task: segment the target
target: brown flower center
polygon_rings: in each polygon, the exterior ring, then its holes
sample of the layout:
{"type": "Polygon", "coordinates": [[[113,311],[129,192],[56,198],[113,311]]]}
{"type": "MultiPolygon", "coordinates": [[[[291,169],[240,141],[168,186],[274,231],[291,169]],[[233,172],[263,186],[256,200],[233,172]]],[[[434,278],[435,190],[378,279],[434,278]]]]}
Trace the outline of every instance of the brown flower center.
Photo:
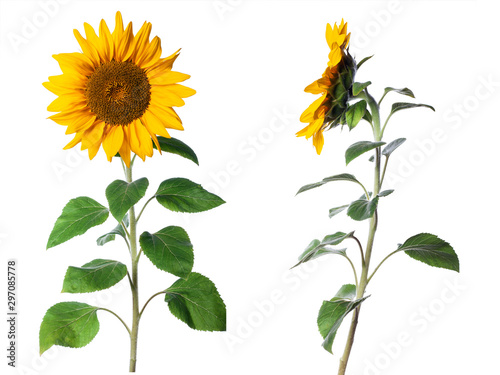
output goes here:
{"type": "Polygon", "coordinates": [[[145,71],[131,62],[121,62],[111,61],[100,66],[91,74],[86,85],[85,92],[88,106],[98,119],[110,125],[127,125],[144,114],[149,105],[151,97],[150,85],[145,71]]]}

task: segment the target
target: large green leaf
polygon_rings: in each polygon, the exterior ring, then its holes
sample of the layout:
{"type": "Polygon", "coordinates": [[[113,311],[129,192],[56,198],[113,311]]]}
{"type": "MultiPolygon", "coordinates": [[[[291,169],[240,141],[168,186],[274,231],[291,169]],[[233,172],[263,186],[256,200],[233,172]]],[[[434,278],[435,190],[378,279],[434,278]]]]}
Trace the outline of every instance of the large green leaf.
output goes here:
{"type": "Polygon", "coordinates": [[[360,221],[368,219],[372,217],[377,207],[378,203],[378,196],[377,196],[370,200],[360,199],[352,202],[349,207],[346,214],[356,221],[360,221]]]}
{"type": "Polygon", "coordinates": [[[138,202],[145,195],[149,182],[147,178],[142,178],[131,183],[121,180],[114,180],[106,189],[106,196],[109,203],[110,210],[112,214],[119,223],[120,223],[130,208],[138,202]]]}
{"type": "Polygon", "coordinates": [[[98,308],[84,303],[74,302],[62,302],[54,305],[48,309],[41,324],[39,336],[40,355],[50,348],[54,345],[75,348],[83,347],[90,343],[97,334],[99,330],[99,324],[96,313],[98,308]]]}
{"type": "MultiPolygon", "coordinates": [[[[120,223],[114,229],[107,233],[99,237],[96,241],[98,246],[102,246],[107,243],[115,240],[115,236],[118,235],[125,239],[126,241],[126,236],[127,236],[123,227],[120,223]]],[[[129,224],[129,222],[128,215],[125,215],[125,216],[122,221],[127,228],[129,224]]]]}
{"type": "Polygon", "coordinates": [[[63,210],[61,215],[57,220],[51,233],[47,245],[47,249],[63,243],[72,238],[78,235],[84,234],[89,229],[105,222],[109,215],[109,210],[94,200],[88,197],[79,197],[69,201],[63,210]]]}
{"type": "Polygon", "coordinates": [[[345,284],[340,289],[332,299],[328,301],[324,301],[320,309],[317,320],[318,327],[321,334],[324,339],[323,346],[328,352],[332,353],[332,345],[336,335],[337,331],[343,320],[348,314],[362,303],[367,297],[356,299],[356,286],[351,284],[345,284]]]}
{"type": "MultiPolygon", "coordinates": [[[[187,145],[183,142],[175,138],[166,138],[158,135],[157,139],[161,150],[169,153],[176,154],[187,159],[192,161],[197,164],[199,164],[197,156],[193,150],[187,145]]],[[[156,148],[156,145],[153,144],[153,147],[156,148]]]]}
{"type": "Polygon", "coordinates": [[[101,259],[97,259],[85,264],[81,267],[68,267],[63,284],[62,292],[73,293],[84,293],[93,292],[109,288],[123,279],[127,273],[127,269],[126,265],[118,261],[101,259]]]}
{"type": "Polygon", "coordinates": [[[353,144],[346,150],[345,157],[346,161],[346,165],[356,158],[368,151],[372,150],[385,144],[385,142],[360,141],[353,144]]]}
{"type": "Polygon", "coordinates": [[[367,87],[370,85],[371,85],[371,81],[367,81],[369,82],[360,83],[358,82],[354,82],[352,88],[352,92],[353,96],[357,96],[360,93],[367,87]]]}
{"type": "Polygon", "coordinates": [[[400,146],[406,141],[406,138],[399,138],[391,142],[382,150],[382,154],[388,157],[400,146]]]}
{"type": "Polygon", "coordinates": [[[349,107],[346,113],[346,121],[349,128],[351,130],[355,127],[356,127],[359,122],[364,116],[367,108],[367,104],[365,100],[360,100],[354,104],[349,107]]]}
{"type": "Polygon", "coordinates": [[[166,208],[172,211],[179,212],[188,212],[190,213],[206,211],[219,206],[226,202],[216,195],[209,192],[202,188],[202,186],[184,178],[173,178],[163,181],[160,185],[155,195],[158,202],[166,208]]]}
{"type": "Polygon", "coordinates": [[[190,327],[197,330],[208,331],[226,331],[226,307],[215,286],[208,278],[200,274],[194,272],[189,275],[187,280],[181,279],[177,280],[173,285],[166,290],[165,300],[168,304],[171,313],[190,327]]]}
{"type": "Polygon", "coordinates": [[[427,233],[422,233],[411,237],[404,242],[397,250],[403,251],[412,258],[434,267],[443,268],[459,272],[459,260],[457,255],[451,245],[447,242],[439,238],[435,235],[427,233]]]}
{"type": "Polygon", "coordinates": [[[153,234],[146,232],[142,233],[140,237],[140,243],[145,255],[148,257],[155,266],[162,270],[183,278],[187,278],[193,268],[194,258],[193,248],[188,235],[183,228],[176,226],[169,226],[153,234]]]}
{"type": "Polygon", "coordinates": [[[401,110],[412,108],[423,107],[425,107],[435,111],[435,110],[432,106],[424,104],[409,103],[403,102],[395,102],[397,103],[393,103],[389,117],[390,116],[391,116],[395,113],[401,110]]]}
{"type": "Polygon", "coordinates": [[[329,182],[338,181],[348,181],[356,183],[360,185],[364,189],[363,185],[352,175],[350,174],[345,173],[337,175],[325,178],[321,181],[316,183],[309,184],[302,187],[299,190],[296,194],[297,195],[301,193],[321,186],[329,182]]]}

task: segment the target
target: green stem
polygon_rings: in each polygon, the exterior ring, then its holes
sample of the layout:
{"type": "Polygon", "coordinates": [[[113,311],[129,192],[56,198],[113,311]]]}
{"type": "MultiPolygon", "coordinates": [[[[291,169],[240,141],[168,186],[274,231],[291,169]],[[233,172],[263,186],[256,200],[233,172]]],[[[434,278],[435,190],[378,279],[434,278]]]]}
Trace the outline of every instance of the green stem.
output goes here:
{"type": "Polygon", "coordinates": [[[347,255],[343,256],[347,259],[351,266],[354,274],[356,288],[358,288],[359,282],[358,284],[358,279],[356,269],[350,258],[347,255]]]}
{"type": "Polygon", "coordinates": [[[167,292],[165,291],[160,291],[162,292],[158,292],[151,296],[146,302],[142,308],[139,314],[139,318],[141,317],[146,307],[152,299],[159,295],[164,294],[167,292]]]}
{"type": "MultiPolygon", "coordinates": [[[[369,223],[369,230],[367,243],[364,256],[364,263],[362,263],[362,271],[357,289],[356,299],[363,298],[368,282],[368,274],[375,235],[378,223],[378,215],[376,210],[369,223]]],[[[345,375],[346,368],[353,344],[360,311],[361,304],[354,311],[344,352],[340,360],[338,375],[345,375]]],[[[380,120],[379,107],[376,101],[365,88],[362,96],[369,104],[372,114],[374,139],[376,142],[381,140],[382,135],[380,129],[380,120]]],[[[376,148],[375,161],[373,196],[376,196],[380,191],[380,181],[381,153],[380,148],[376,148]]]]}
{"type": "MultiPolygon", "coordinates": [[[[131,255],[132,267],[131,283],[132,299],[132,327],[131,334],[130,357],[129,372],[135,372],[136,368],[139,320],[140,317],[139,312],[139,300],[138,277],[138,262],[136,225],[137,224],[134,207],[131,207],[129,211],[130,230],[129,234],[131,255]]],[[[131,166],[125,168],[126,181],[131,184],[132,180],[132,163],[131,166]]]]}
{"type": "Polygon", "coordinates": [[[116,314],[116,313],[111,310],[104,308],[100,307],[97,309],[101,310],[106,311],[110,313],[115,316],[115,317],[119,319],[119,320],[123,325],[125,327],[129,334],[130,337],[131,333],[131,332],[128,326],[121,317],[116,314]]]}
{"type": "Polygon", "coordinates": [[[368,284],[372,278],[377,271],[380,267],[387,259],[401,250],[398,249],[389,254],[379,263],[370,276],[367,281],[368,284]]]}
{"type": "Polygon", "coordinates": [[[144,210],[149,203],[149,202],[155,198],[155,196],[154,196],[150,198],[144,205],[137,217],[136,222],[138,222],[144,211],[144,210]]]}

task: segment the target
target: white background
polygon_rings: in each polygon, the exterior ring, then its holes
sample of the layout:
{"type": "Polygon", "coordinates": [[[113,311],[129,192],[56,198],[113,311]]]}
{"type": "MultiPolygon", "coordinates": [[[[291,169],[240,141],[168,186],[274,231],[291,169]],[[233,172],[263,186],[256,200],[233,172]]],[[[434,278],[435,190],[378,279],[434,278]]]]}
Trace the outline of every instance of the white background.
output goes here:
{"type": "MultiPolygon", "coordinates": [[[[425,2],[325,1],[222,1],[92,1],[68,2],[47,8],[48,1],[1,1],[1,102],[1,217],[1,297],[6,295],[6,260],[14,257],[18,262],[18,368],[8,374],[126,373],[129,347],[126,331],[112,315],[99,311],[101,330],[93,342],[82,350],[56,347],[39,358],[37,332],[46,309],[59,301],[76,300],[110,308],[129,320],[130,293],[125,280],[107,292],[78,295],[59,294],[66,269],[100,257],[127,261],[126,250],[120,240],[97,248],[95,238],[114,226],[112,220],[64,244],[45,252],[47,237],[67,200],[85,194],[105,204],[104,190],[113,179],[123,178],[119,162],[108,163],[102,150],[92,162],[80,150],[62,151],[69,138],[62,127],[47,119],[46,107],[55,97],[40,84],[60,71],[51,54],[80,50],[71,31],[87,22],[96,27],[103,17],[113,29],[115,11],[121,10],[125,22],[132,21],[136,32],[145,19],[153,23],[153,34],[161,37],[164,56],[183,47],[174,69],[193,76],[186,84],[198,91],[179,112],[187,130],[171,134],[189,144],[199,154],[200,166],[169,153],[135,164],[135,178],[147,176],[150,181],[149,196],[166,177],[183,176],[199,182],[225,199],[227,204],[208,212],[192,215],[175,214],[151,203],[139,230],[155,231],[173,223],[185,227],[195,247],[195,270],[213,279],[228,307],[228,333],[195,332],[173,317],[160,297],[147,308],[140,326],[138,371],[145,374],[154,371],[168,374],[205,372],[227,374],[336,372],[351,317],[343,325],[334,344],[334,357],[322,349],[315,320],[322,301],[331,298],[342,284],[353,282],[349,266],[342,258],[325,258],[293,271],[287,270],[310,241],[338,231],[354,230],[365,243],[367,222],[354,222],[342,214],[329,220],[327,209],[347,203],[361,195],[356,185],[339,182],[295,197],[298,187],[337,173],[350,172],[369,185],[372,179],[367,157],[361,157],[345,168],[343,150],[355,141],[372,139],[367,123],[362,123],[351,133],[337,129],[325,133],[325,149],[318,157],[310,142],[293,135],[304,126],[297,119],[315,97],[302,89],[322,74],[329,53],[324,38],[325,24],[347,19],[351,36],[351,53],[359,59],[376,54],[358,73],[357,81],[372,80],[371,93],[379,98],[385,86],[412,88],[420,102],[434,105],[437,111],[418,109],[397,113],[390,124],[384,140],[407,137],[409,141],[392,156],[386,187],[397,191],[380,202],[380,221],[372,265],[414,233],[431,232],[452,243],[461,261],[461,273],[432,268],[400,254],[387,262],[368,287],[369,298],[363,306],[348,374],[450,374],[495,373],[498,353],[498,227],[498,107],[500,80],[498,40],[500,30],[495,3],[460,1],[425,2]],[[37,22],[35,31],[25,24],[37,22]],[[257,306],[265,306],[265,316],[257,306]]],[[[169,286],[176,278],[157,270],[145,256],[140,264],[141,300],[169,286]]],[[[6,368],[7,324],[2,322],[0,340],[2,373],[6,368]]],[[[385,117],[389,102],[407,99],[391,93],[383,109],[385,117]]],[[[358,263],[357,248],[348,249],[358,263]]]]}

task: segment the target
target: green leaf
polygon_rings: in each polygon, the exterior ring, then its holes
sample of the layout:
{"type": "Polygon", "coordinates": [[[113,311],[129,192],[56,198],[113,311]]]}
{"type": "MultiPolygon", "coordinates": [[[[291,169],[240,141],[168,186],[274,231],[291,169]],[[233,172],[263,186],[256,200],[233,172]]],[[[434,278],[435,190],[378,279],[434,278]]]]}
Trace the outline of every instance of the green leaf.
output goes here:
{"type": "Polygon", "coordinates": [[[415,98],[414,94],[413,93],[410,89],[406,88],[400,89],[390,87],[386,87],[384,90],[384,92],[383,96],[390,92],[395,92],[404,95],[414,98],[415,98]]]}
{"type": "Polygon", "coordinates": [[[368,219],[372,217],[377,207],[378,203],[378,196],[377,196],[370,200],[360,199],[352,202],[349,207],[346,214],[356,221],[360,221],[368,219]]]}
{"type": "Polygon", "coordinates": [[[345,210],[350,205],[345,205],[334,208],[331,208],[329,211],[329,217],[331,218],[341,212],[345,210]]]}
{"type": "MultiPolygon", "coordinates": [[[[198,165],[199,165],[198,159],[194,151],[187,145],[183,142],[175,138],[166,138],[158,135],[157,139],[161,150],[170,153],[178,155],[192,161],[198,165]]],[[[156,148],[156,144],[155,146],[153,142],[153,147],[156,148]]]]}
{"type": "MultiPolygon", "coordinates": [[[[126,240],[126,234],[121,224],[118,224],[114,229],[107,233],[99,237],[96,241],[98,246],[102,246],[111,241],[115,241],[115,235],[119,235],[120,236],[126,240]]],[[[127,228],[129,225],[128,213],[123,219],[122,221],[127,228]]]]}
{"type": "Polygon", "coordinates": [[[364,114],[363,119],[365,120],[371,124],[372,124],[373,121],[372,116],[368,109],[367,109],[364,114]]]}
{"type": "Polygon", "coordinates": [[[169,226],[153,234],[146,232],[142,233],[140,237],[140,244],[145,254],[157,268],[183,278],[187,278],[193,268],[194,258],[193,248],[188,235],[183,228],[176,226],[169,226]]]}
{"type": "Polygon", "coordinates": [[[357,62],[357,68],[359,69],[363,64],[374,56],[375,55],[371,55],[371,56],[366,57],[362,59],[358,64],[357,62]]]}
{"type": "Polygon", "coordinates": [[[338,181],[348,181],[353,182],[358,184],[364,188],[362,184],[357,180],[355,176],[354,176],[350,174],[344,173],[342,174],[336,175],[325,178],[321,181],[316,183],[306,185],[300,188],[298,192],[295,194],[297,195],[301,193],[323,185],[329,182],[338,181]]]}
{"type": "Polygon", "coordinates": [[[391,116],[395,113],[401,110],[412,108],[423,107],[425,107],[435,111],[435,110],[432,106],[424,104],[420,104],[401,102],[395,102],[397,103],[393,103],[389,117],[390,116],[391,116]]]}
{"type": "Polygon", "coordinates": [[[345,249],[334,249],[326,248],[326,246],[334,246],[339,244],[348,238],[352,238],[354,231],[347,234],[342,232],[337,232],[334,234],[325,236],[321,242],[316,239],[312,241],[298,258],[299,262],[291,268],[294,268],[301,264],[326,254],[335,254],[345,256],[345,249]]]}
{"type": "Polygon", "coordinates": [[[372,150],[385,144],[385,142],[376,142],[364,141],[360,141],[353,144],[347,149],[345,154],[346,164],[347,165],[353,160],[366,152],[372,150]]]}
{"type": "Polygon", "coordinates": [[[451,245],[445,241],[432,234],[426,233],[422,233],[411,237],[404,242],[399,248],[398,250],[403,251],[412,258],[420,261],[431,266],[447,269],[459,272],[459,260],[457,255],[451,245]]]}
{"type": "Polygon", "coordinates": [[[148,178],[142,178],[131,183],[125,182],[127,181],[117,180],[113,181],[106,189],[106,196],[109,203],[110,210],[112,214],[118,222],[121,222],[123,218],[131,207],[137,203],[144,196],[149,184],[148,178]]]}
{"type": "Polygon", "coordinates": [[[99,330],[99,324],[96,313],[98,308],[83,303],[75,302],[62,302],[54,305],[48,309],[41,324],[39,336],[40,355],[55,345],[74,348],[78,348],[83,347],[90,343],[97,334],[99,330]]]}
{"type": "Polygon", "coordinates": [[[198,273],[193,272],[189,276],[187,280],[179,279],[170,287],[166,291],[165,301],[166,301],[172,314],[193,329],[205,331],[226,331],[226,307],[215,286],[208,278],[198,273]]]}
{"type": "Polygon", "coordinates": [[[127,267],[120,262],[112,260],[97,259],[85,264],[81,267],[68,267],[63,284],[62,292],[71,293],[87,293],[107,289],[121,281],[127,275],[127,267]]]}
{"type": "Polygon", "coordinates": [[[370,81],[362,83],[356,82],[355,81],[352,87],[352,90],[353,96],[357,96],[360,93],[367,87],[370,85],[371,85],[371,81],[370,81]]]}
{"type": "Polygon", "coordinates": [[[163,181],[160,185],[155,195],[158,202],[166,208],[172,211],[179,212],[187,212],[192,213],[205,211],[219,206],[226,202],[219,197],[205,190],[198,184],[184,178],[174,178],[163,181]]]}
{"type": "Polygon", "coordinates": [[[369,296],[359,299],[355,299],[356,295],[356,286],[351,284],[347,284],[342,286],[333,298],[329,301],[324,301],[321,307],[318,315],[317,322],[320,333],[324,339],[322,346],[329,352],[332,353],[332,347],[337,331],[343,320],[348,314],[362,303],[369,296]]]}
{"type": "Polygon", "coordinates": [[[360,100],[354,104],[349,107],[346,113],[346,121],[348,125],[350,130],[351,130],[357,126],[357,125],[364,116],[366,111],[366,105],[367,105],[365,100],[360,100]]]}
{"type": "Polygon", "coordinates": [[[72,238],[78,235],[84,234],[89,229],[105,222],[109,215],[109,210],[94,200],[88,197],[79,197],[69,201],[63,210],[61,215],[57,220],[51,233],[47,245],[47,249],[63,243],[72,238]]]}
{"type": "Polygon", "coordinates": [[[388,157],[400,146],[406,141],[406,138],[399,138],[395,140],[386,145],[382,151],[382,154],[388,157]]]}
{"type": "Polygon", "coordinates": [[[393,193],[395,191],[392,189],[388,189],[383,191],[378,194],[379,197],[385,197],[393,193]]]}

